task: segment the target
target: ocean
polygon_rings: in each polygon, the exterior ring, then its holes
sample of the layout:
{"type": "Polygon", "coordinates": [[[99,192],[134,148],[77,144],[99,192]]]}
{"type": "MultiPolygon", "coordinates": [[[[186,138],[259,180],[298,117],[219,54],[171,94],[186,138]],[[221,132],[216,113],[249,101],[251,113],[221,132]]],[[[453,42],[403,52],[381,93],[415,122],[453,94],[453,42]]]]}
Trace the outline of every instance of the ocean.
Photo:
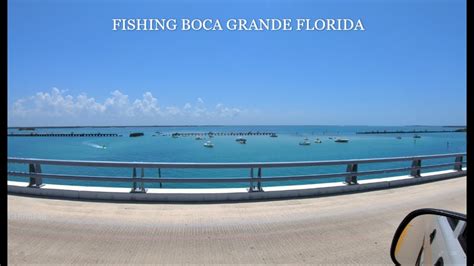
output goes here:
{"type": "MultiPolygon", "coordinates": [[[[123,137],[8,137],[8,157],[72,160],[158,162],[281,162],[376,158],[466,152],[466,132],[422,133],[426,130],[455,130],[455,127],[411,126],[396,127],[390,126],[181,126],[167,127],[124,127],[38,128],[34,131],[20,131],[15,128],[9,128],[8,133],[118,133],[123,137]],[[217,136],[196,141],[195,137],[185,137],[171,138],[171,133],[197,132],[273,132],[277,134],[277,138],[266,136],[242,136],[247,139],[246,145],[235,142],[236,136],[217,136]],[[421,138],[413,138],[414,134],[355,134],[360,131],[418,131],[421,138]],[[349,138],[349,143],[334,143],[335,138],[349,138]],[[133,132],[143,132],[145,136],[132,138],[128,136],[133,132]],[[202,145],[206,140],[211,140],[215,147],[207,148],[202,145]],[[298,144],[306,138],[312,143],[307,146],[298,144]],[[314,142],[318,138],[323,142],[318,144],[314,142]]],[[[175,178],[218,178],[249,177],[249,169],[221,169],[217,170],[183,169],[161,169],[162,177],[175,178]]],[[[51,166],[44,165],[41,170],[46,173],[57,173],[87,175],[100,175],[124,177],[131,177],[131,169],[51,166]]],[[[345,166],[325,166],[323,167],[306,167],[262,169],[263,177],[300,175],[345,172],[345,166]]],[[[130,183],[99,182],[44,179],[45,183],[125,187],[130,187],[130,183]]],[[[192,187],[247,187],[245,183],[186,184],[164,183],[165,188],[192,187]]],[[[359,171],[410,166],[410,162],[397,162],[359,165],[359,171]]],[[[264,186],[286,185],[341,181],[343,177],[330,179],[283,182],[265,182],[264,186]]],[[[27,171],[27,165],[8,164],[8,170],[27,171]]],[[[157,169],[145,169],[145,177],[157,177],[157,169]]],[[[426,165],[454,161],[450,159],[429,160],[426,165]]],[[[359,179],[376,178],[391,175],[390,174],[359,177],[359,179]]],[[[24,178],[9,176],[9,180],[28,180],[24,178]]],[[[160,186],[156,184],[145,184],[148,188],[160,186]]]]}

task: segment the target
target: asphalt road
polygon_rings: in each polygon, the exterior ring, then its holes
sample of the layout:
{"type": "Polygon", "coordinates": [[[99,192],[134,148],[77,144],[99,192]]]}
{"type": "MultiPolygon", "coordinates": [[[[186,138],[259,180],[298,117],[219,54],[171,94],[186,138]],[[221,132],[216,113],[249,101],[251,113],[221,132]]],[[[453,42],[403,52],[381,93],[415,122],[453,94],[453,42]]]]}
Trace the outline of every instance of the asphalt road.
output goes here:
{"type": "Polygon", "coordinates": [[[142,204],[68,201],[8,195],[8,264],[40,263],[45,264],[95,263],[104,264],[158,264],[162,263],[195,264],[274,264],[278,263],[295,264],[392,264],[389,253],[390,244],[396,228],[406,214],[415,209],[425,207],[440,208],[466,213],[466,177],[394,189],[316,198],[258,202],[219,204],[142,204]]]}

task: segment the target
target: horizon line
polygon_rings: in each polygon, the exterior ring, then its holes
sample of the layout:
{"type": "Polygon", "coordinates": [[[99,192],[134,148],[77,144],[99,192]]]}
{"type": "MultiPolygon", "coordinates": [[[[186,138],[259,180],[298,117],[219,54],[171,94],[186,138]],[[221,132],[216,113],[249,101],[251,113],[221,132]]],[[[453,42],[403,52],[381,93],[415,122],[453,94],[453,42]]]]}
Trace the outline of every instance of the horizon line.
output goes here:
{"type": "Polygon", "coordinates": [[[115,128],[138,127],[215,127],[238,126],[338,126],[342,127],[347,126],[360,126],[369,127],[373,126],[382,127],[467,127],[467,125],[370,125],[354,124],[348,125],[326,124],[328,125],[320,124],[273,124],[269,125],[261,124],[227,124],[223,125],[215,124],[205,124],[201,125],[197,124],[179,124],[177,125],[105,125],[97,126],[99,125],[91,126],[93,125],[79,126],[71,126],[73,125],[65,126],[8,126],[7,129],[28,128],[115,128]]]}

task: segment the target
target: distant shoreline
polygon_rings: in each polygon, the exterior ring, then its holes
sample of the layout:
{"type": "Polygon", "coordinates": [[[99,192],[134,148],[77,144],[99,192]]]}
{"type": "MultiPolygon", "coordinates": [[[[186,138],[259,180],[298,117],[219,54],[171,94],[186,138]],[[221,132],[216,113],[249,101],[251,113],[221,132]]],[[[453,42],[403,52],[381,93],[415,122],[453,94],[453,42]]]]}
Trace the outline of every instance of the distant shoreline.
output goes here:
{"type": "Polygon", "coordinates": [[[146,127],[150,128],[157,127],[233,127],[242,126],[253,127],[257,127],[268,126],[266,127],[275,126],[286,126],[290,127],[297,126],[331,126],[346,127],[350,126],[371,127],[434,127],[457,128],[466,128],[466,126],[454,126],[432,125],[407,125],[395,126],[373,125],[124,125],[122,126],[17,126],[7,127],[7,129],[34,129],[57,128],[129,128],[142,127],[146,128],[146,127]]]}

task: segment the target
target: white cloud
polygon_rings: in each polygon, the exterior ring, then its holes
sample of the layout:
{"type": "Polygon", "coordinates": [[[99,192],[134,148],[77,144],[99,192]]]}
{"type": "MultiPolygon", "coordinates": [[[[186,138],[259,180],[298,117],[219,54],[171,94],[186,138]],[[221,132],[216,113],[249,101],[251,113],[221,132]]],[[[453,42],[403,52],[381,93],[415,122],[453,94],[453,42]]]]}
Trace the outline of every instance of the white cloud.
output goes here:
{"type": "Polygon", "coordinates": [[[143,96],[142,100],[138,99],[134,101],[132,108],[132,114],[151,116],[160,115],[160,107],[158,106],[158,102],[156,98],[150,93],[152,92],[146,92],[143,96]]]}
{"type": "Polygon", "coordinates": [[[232,108],[224,106],[222,103],[218,103],[215,108],[216,110],[217,115],[221,117],[234,117],[241,113],[241,110],[238,108],[232,108]]]}
{"type": "Polygon", "coordinates": [[[182,107],[172,106],[160,106],[157,98],[150,92],[145,92],[141,98],[131,100],[129,96],[118,90],[113,91],[108,98],[101,102],[92,97],[82,94],[75,96],[65,93],[68,91],[52,88],[50,92],[39,92],[32,96],[19,99],[14,102],[9,109],[8,121],[17,125],[36,123],[49,124],[53,123],[68,125],[80,123],[89,125],[114,123],[125,124],[135,124],[140,123],[144,124],[175,123],[212,123],[227,122],[221,119],[234,118],[243,113],[241,108],[229,107],[219,102],[214,108],[208,108],[201,97],[197,98],[194,104],[187,102],[182,107]]]}
{"type": "Polygon", "coordinates": [[[182,113],[182,111],[177,107],[172,106],[164,108],[166,109],[166,114],[173,115],[178,115],[182,113]]]}
{"type": "Polygon", "coordinates": [[[104,112],[106,112],[110,114],[130,116],[130,111],[129,109],[130,103],[128,99],[128,95],[123,95],[120,91],[116,90],[111,93],[112,97],[107,98],[103,104],[104,108],[104,112]]]}

